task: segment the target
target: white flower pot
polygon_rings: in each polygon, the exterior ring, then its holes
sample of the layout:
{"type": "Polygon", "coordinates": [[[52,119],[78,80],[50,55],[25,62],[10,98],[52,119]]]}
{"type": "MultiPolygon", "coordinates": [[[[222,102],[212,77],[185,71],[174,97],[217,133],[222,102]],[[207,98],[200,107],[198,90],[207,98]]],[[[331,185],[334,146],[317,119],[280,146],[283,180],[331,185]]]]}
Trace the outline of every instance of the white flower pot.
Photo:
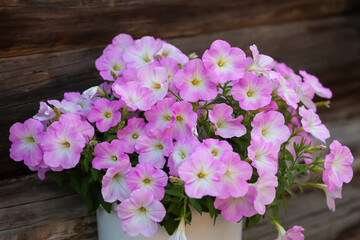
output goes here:
{"type": "MultiPolygon", "coordinates": [[[[242,240],[242,221],[238,223],[229,223],[220,216],[217,217],[215,227],[213,224],[213,219],[211,219],[208,213],[203,213],[201,216],[195,209],[192,213],[192,220],[191,225],[186,225],[186,236],[188,240],[198,240],[202,239],[211,240],[242,240]]],[[[98,208],[97,213],[98,239],[101,240],[151,240],[149,239],[158,240],[168,240],[170,237],[162,226],[158,225],[158,229],[156,234],[153,238],[149,238],[139,235],[135,237],[131,237],[122,232],[121,221],[114,210],[109,215],[103,208],[98,208]]]]}

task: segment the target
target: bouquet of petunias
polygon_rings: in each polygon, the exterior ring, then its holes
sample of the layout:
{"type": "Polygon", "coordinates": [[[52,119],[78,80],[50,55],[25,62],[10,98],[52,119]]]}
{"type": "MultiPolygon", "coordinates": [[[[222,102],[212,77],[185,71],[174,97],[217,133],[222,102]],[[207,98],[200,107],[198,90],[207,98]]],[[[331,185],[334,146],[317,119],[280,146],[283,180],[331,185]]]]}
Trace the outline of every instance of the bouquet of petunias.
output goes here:
{"type": "Polygon", "coordinates": [[[313,102],[314,94],[326,99],[333,97],[331,91],[323,86],[316,77],[302,70],[299,75],[283,63],[277,63],[270,57],[259,53],[255,45],[249,46],[253,56],[246,56],[244,51],[221,40],[215,40],[199,59],[195,53],[187,56],[174,46],[162,40],[147,36],[136,40],[126,34],[119,34],[105,49],[95,63],[105,83],[82,92],[65,92],[63,101],[51,100],[41,102],[38,114],[23,123],[16,123],[10,128],[11,156],[16,162],[21,160],[43,180],[47,171],[54,171],[60,186],[66,178],[91,209],[101,206],[110,212],[114,203],[118,214],[122,221],[122,230],[129,235],[155,236],[158,224],[166,228],[172,239],[186,239],[184,226],[191,223],[192,211],[209,212],[212,219],[220,215],[229,222],[237,222],[245,218],[247,227],[254,225],[263,217],[268,217],[279,232],[278,239],[304,239],[303,228],[297,225],[287,231],[279,224],[278,208],[295,189],[310,186],[321,189],[325,192],[327,204],[330,210],[335,211],[334,199],[341,198],[342,183],[349,183],[353,174],[351,166],[353,157],[349,149],[337,141],[330,143],[330,153],[322,158],[321,152],[327,148],[323,145],[313,145],[312,137],[324,142],[331,136],[316,113],[317,107],[328,105],[328,101],[313,102]],[[322,183],[316,179],[305,183],[303,177],[312,173],[322,174],[322,183]],[[60,173],[68,177],[62,179],[60,173]]]}

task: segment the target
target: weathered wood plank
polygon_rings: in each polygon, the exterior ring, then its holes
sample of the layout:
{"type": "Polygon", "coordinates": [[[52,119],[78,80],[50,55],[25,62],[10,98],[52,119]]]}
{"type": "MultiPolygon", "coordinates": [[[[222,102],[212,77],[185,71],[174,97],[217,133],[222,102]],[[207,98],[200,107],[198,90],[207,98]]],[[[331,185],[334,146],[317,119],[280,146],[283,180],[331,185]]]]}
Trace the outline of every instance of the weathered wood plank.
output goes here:
{"type": "Polygon", "coordinates": [[[3,34],[0,35],[0,57],[18,56],[39,53],[82,48],[106,44],[108,40],[120,32],[127,32],[137,37],[148,35],[153,35],[164,38],[172,38],[240,28],[262,24],[276,23],[299,20],[319,18],[358,10],[360,6],[359,1],[339,0],[298,0],[294,1],[280,0],[260,0],[256,1],[250,0],[243,1],[231,0],[197,0],[193,1],[179,0],[174,1],[156,0],[136,0],[117,1],[107,0],[103,1],[85,0],[48,1],[40,0],[23,1],[2,1],[0,5],[0,29],[3,34]]]}
{"type": "MultiPolygon", "coordinates": [[[[207,48],[214,39],[225,39],[235,46],[239,46],[246,50],[251,43],[256,43],[262,53],[268,54],[296,69],[306,69],[315,74],[319,74],[321,81],[334,91],[334,103],[332,108],[323,112],[326,116],[325,120],[329,120],[335,117],[338,120],[344,117],[358,118],[360,112],[358,104],[353,106],[354,102],[360,101],[359,95],[360,59],[360,17],[355,16],[337,17],[322,20],[297,22],[282,24],[261,26],[217,33],[169,40],[188,54],[193,51],[201,53],[207,48]]],[[[61,98],[64,91],[81,91],[101,81],[94,66],[94,61],[101,53],[102,48],[93,48],[47,54],[41,54],[19,57],[0,59],[0,108],[4,113],[0,121],[0,152],[1,156],[0,161],[1,166],[0,173],[3,177],[10,174],[23,174],[25,167],[20,163],[16,163],[9,159],[8,154],[9,145],[8,136],[8,129],[15,121],[23,121],[36,113],[39,101],[51,98],[61,98]]]]}

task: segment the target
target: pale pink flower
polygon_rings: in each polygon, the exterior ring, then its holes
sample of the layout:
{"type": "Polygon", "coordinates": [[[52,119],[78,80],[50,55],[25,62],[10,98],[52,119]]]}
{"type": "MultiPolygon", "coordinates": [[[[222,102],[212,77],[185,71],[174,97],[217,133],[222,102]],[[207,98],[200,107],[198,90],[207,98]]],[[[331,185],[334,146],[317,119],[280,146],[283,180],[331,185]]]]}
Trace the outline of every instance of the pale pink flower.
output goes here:
{"type": "Polygon", "coordinates": [[[113,51],[113,48],[122,52],[124,52],[128,47],[132,46],[132,45],[134,41],[132,37],[128,34],[120,33],[122,34],[119,34],[112,39],[112,44],[108,45],[104,50],[104,54],[105,53],[108,51],[113,51]]]}
{"type": "Polygon", "coordinates": [[[81,95],[82,99],[87,100],[85,101],[89,101],[95,98],[96,96],[104,94],[103,90],[98,86],[93,86],[95,87],[91,87],[84,91],[81,95]]]}
{"type": "Polygon", "coordinates": [[[306,71],[302,70],[299,72],[302,77],[303,77],[304,81],[310,85],[318,96],[329,99],[332,98],[332,93],[330,89],[328,88],[323,87],[323,86],[318,79],[318,78],[313,75],[307,73],[306,71]]]}
{"type": "Polygon", "coordinates": [[[71,125],[74,127],[75,131],[79,133],[83,136],[86,143],[90,141],[93,137],[94,135],[94,131],[95,131],[92,125],[88,122],[84,120],[82,120],[82,118],[79,114],[69,113],[65,113],[67,114],[62,114],[59,119],[60,122],[71,125]]]}
{"type": "Polygon", "coordinates": [[[354,158],[350,151],[348,147],[342,145],[336,140],[330,144],[330,153],[325,156],[325,160],[324,167],[325,169],[323,173],[323,179],[324,183],[328,186],[329,193],[332,193],[337,186],[338,188],[342,187],[343,183],[349,183],[353,176],[353,171],[351,165],[353,162],[354,158]]]}
{"type": "Polygon", "coordinates": [[[41,101],[40,103],[40,107],[37,114],[32,117],[40,121],[44,121],[53,120],[56,116],[56,114],[54,110],[44,102],[41,101]]]}
{"type": "Polygon", "coordinates": [[[144,119],[140,118],[136,118],[134,117],[130,119],[129,119],[126,127],[122,129],[118,130],[117,135],[119,139],[125,142],[127,146],[126,145],[125,152],[132,154],[135,150],[135,145],[139,137],[146,134],[146,127],[144,119]]]}
{"type": "Polygon", "coordinates": [[[62,113],[74,113],[81,114],[82,112],[81,106],[71,102],[64,99],[61,102],[57,100],[48,100],[48,103],[54,106],[62,113]]]}
{"type": "Polygon", "coordinates": [[[84,137],[80,133],[75,130],[73,125],[58,121],[51,124],[47,129],[43,139],[41,142],[41,146],[44,152],[44,156],[43,156],[45,164],[53,168],[61,167],[65,169],[69,169],[76,166],[80,159],[80,155],[85,145],[85,141],[84,137]]]}
{"type": "Polygon", "coordinates": [[[181,218],[180,222],[177,228],[173,234],[168,240],[187,240],[185,233],[185,222],[184,218],[181,218]]]}
{"type": "Polygon", "coordinates": [[[251,161],[252,159],[252,161],[251,165],[255,167],[257,171],[260,176],[264,174],[265,173],[270,173],[274,174],[277,172],[278,168],[278,164],[277,160],[279,148],[279,146],[275,146],[273,143],[264,141],[264,139],[258,136],[254,136],[251,140],[250,145],[247,149],[248,151],[248,156],[251,161]]]}
{"type": "Polygon", "coordinates": [[[304,236],[302,232],[304,229],[300,226],[294,226],[290,229],[287,231],[279,224],[276,221],[275,224],[278,230],[279,234],[276,240],[304,240],[304,236]]]}
{"type": "Polygon", "coordinates": [[[218,198],[225,199],[232,197],[236,198],[244,196],[248,192],[248,187],[247,180],[251,179],[252,173],[252,167],[246,161],[242,161],[238,153],[231,152],[229,151],[224,154],[221,158],[221,162],[226,166],[226,171],[222,178],[222,186],[220,194],[219,193],[218,198]]]}
{"type": "Polygon", "coordinates": [[[83,98],[81,94],[78,92],[66,92],[68,93],[64,93],[64,99],[67,101],[71,102],[80,106],[81,107],[82,115],[86,116],[93,107],[94,101],[83,98]]]}
{"type": "Polygon", "coordinates": [[[184,69],[181,69],[174,75],[173,80],[175,85],[180,91],[180,95],[184,100],[194,102],[200,99],[203,100],[211,100],[215,98],[217,94],[216,84],[211,80],[209,75],[206,70],[203,63],[200,59],[195,59],[190,61],[185,65],[184,69]]]}
{"type": "Polygon", "coordinates": [[[257,195],[257,191],[256,190],[253,186],[249,186],[248,191],[245,196],[236,198],[231,197],[226,199],[221,199],[217,197],[215,200],[214,205],[215,208],[221,210],[221,214],[224,219],[230,222],[237,222],[241,220],[244,216],[246,217],[250,217],[256,214],[257,214],[257,212],[254,207],[254,202],[257,195]]]}
{"type": "Polygon", "coordinates": [[[135,168],[131,170],[126,179],[126,182],[132,192],[137,189],[147,189],[151,191],[154,195],[154,200],[160,200],[164,197],[165,193],[165,189],[164,188],[167,184],[168,180],[168,176],[163,170],[154,168],[152,164],[147,162],[137,164],[135,168]]]}
{"type": "Polygon", "coordinates": [[[219,160],[226,152],[233,151],[233,149],[230,144],[226,141],[221,141],[217,139],[215,139],[209,138],[209,139],[202,140],[204,141],[197,147],[196,151],[199,150],[207,151],[211,153],[216,160],[219,160]]]}
{"type": "Polygon", "coordinates": [[[43,152],[40,143],[44,136],[44,127],[40,121],[33,119],[29,119],[22,123],[17,123],[13,124],[10,128],[10,133],[9,140],[12,142],[10,150],[10,156],[13,160],[18,161],[24,160],[24,164],[25,164],[31,167],[37,166],[41,162],[43,158],[43,152]]]}
{"type": "Polygon", "coordinates": [[[150,131],[147,135],[143,135],[138,138],[135,145],[136,151],[139,155],[139,163],[147,162],[152,163],[154,167],[159,168],[163,168],[166,160],[165,160],[164,156],[169,156],[173,149],[173,144],[172,139],[165,135],[165,136],[159,131],[150,131]]]}
{"type": "Polygon", "coordinates": [[[197,122],[197,115],[193,110],[193,108],[191,104],[185,101],[180,101],[182,102],[177,102],[173,104],[173,108],[170,126],[171,124],[171,134],[173,138],[178,139],[179,139],[192,136],[192,129],[196,126],[197,122]]]}
{"type": "Polygon", "coordinates": [[[165,68],[161,67],[154,66],[153,64],[150,64],[139,68],[137,75],[139,82],[142,86],[147,88],[149,89],[153,92],[153,96],[154,96],[152,104],[156,103],[159,100],[163,99],[166,95],[168,92],[168,74],[165,68]]]}
{"type": "Polygon", "coordinates": [[[124,60],[127,62],[129,67],[140,67],[144,65],[148,64],[154,61],[154,58],[156,55],[161,49],[163,44],[162,43],[160,39],[153,39],[155,38],[148,36],[146,36],[134,41],[134,44],[126,49],[123,56],[124,60]]]}
{"type": "Polygon", "coordinates": [[[284,116],[280,112],[274,111],[270,111],[266,113],[262,112],[255,115],[253,122],[250,124],[253,128],[251,132],[251,138],[258,136],[262,137],[266,142],[272,142],[276,146],[280,146],[283,142],[287,141],[290,136],[290,132],[286,125],[284,125],[285,121],[284,116]]]}
{"type": "Polygon", "coordinates": [[[215,159],[212,154],[207,151],[199,150],[190,155],[190,160],[186,161],[179,167],[178,172],[180,177],[185,183],[185,190],[186,194],[190,197],[199,199],[206,195],[214,196],[218,196],[220,193],[222,184],[221,180],[226,171],[226,167],[222,162],[215,159]]]}
{"type": "Polygon", "coordinates": [[[250,46],[250,49],[252,53],[253,57],[253,61],[251,65],[246,68],[246,71],[254,71],[265,76],[269,78],[269,73],[274,66],[275,65],[275,61],[270,57],[266,55],[260,54],[259,53],[259,52],[256,45],[255,44],[250,46]]]}
{"type": "Polygon", "coordinates": [[[300,101],[294,87],[291,84],[291,83],[286,80],[281,74],[277,74],[277,77],[274,79],[272,79],[277,85],[278,94],[287,104],[291,106],[295,109],[298,107],[298,102],[300,101]]]}
{"type": "Polygon", "coordinates": [[[315,110],[309,109],[308,110],[303,106],[299,108],[299,114],[302,118],[301,123],[305,131],[311,134],[318,139],[325,143],[326,139],[330,137],[330,134],[328,130],[325,125],[323,125],[319,117],[314,111],[315,110]]]}
{"type": "Polygon", "coordinates": [[[250,110],[256,110],[265,106],[269,104],[271,100],[271,95],[273,88],[270,80],[264,77],[257,77],[254,73],[250,72],[246,72],[243,78],[238,81],[232,88],[231,92],[234,99],[238,101],[241,108],[247,111],[250,110]]]}
{"type": "Polygon", "coordinates": [[[102,142],[96,145],[94,149],[95,157],[92,162],[93,169],[94,168],[99,170],[101,169],[105,169],[110,168],[114,166],[119,162],[128,160],[130,158],[123,152],[125,152],[127,147],[127,143],[123,141],[116,139],[114,139],[111,143],[107,142],[102,142]]]}
{"type": "Polygon", "coordinates": [[[112,48],[111,51],[104,51],[103,55],[102,55],[95,61],[95,65],[96,67],[100,72],[101,77],[105,80],[109,81],[113,81],[120,76],[123,71],[124,71],[125,67],[126,64],[124,60],[122,51],[115,49],[117,48],[112,48]]]}
{"type": "Polygon", "coordinates": [[[277,63],[275,67],[275,69],[277,73],[282,75],[284,79],[285,79],[288,81],[295,87],[301,83],[302,81],[301,77],[296,74],[295,73],[293,70],[284,63],[277,63]]]}
{"type": "Polygon", "coordinates": [[[187,63],[189,60],[189,58],[177,48],[171,44],[166,42],[163,42],[162,48],[158,54],[162,56],[164,58],[171,58],[175,60],[179,63],[183,65],[187,63]]]}
{"type": "Polygon", "coordinates": [[[312,100],[314,96],[314,91],[310,85],[305,82],[300,82],[296,87],[296,92],[300,101],[308,108],[313,110],[316,111],[316,106],[315,104],[312,100]]]}
{"type": "Polygon", "coordinates": [[[96,122],[96,126],[100,132],[105,132],[111,128],[109,127],[113,127],[117,125],[121,120],[121,114],[120,112],[121,104],[120,102],[115,100],[113,101],[108,100],[108,99],[103,98],[96,101],[93,108],[89,113],[87,118],[91,122],[96,122]]]}
{"type": "Polygon", "coordinates": [[[137,189],[131,193],[130,198],[125,200],[117,206],[117,210],[118,216],[123,220],[121,225],[123,230],[127,235],[134,236],[141,234],[146,237],[152,237],[156,234],[158,225],[157,223],[162,221],[166,214],[166,210],[160,201],[156,201],[152,192],[146,189],[137,189]]]}
{"type": "Polygon", "coordinates": [[[198,145],[200,144],[199,140],[195,137],[191,136],[193,137],[185,138],[181,139],[175,143],[173,152],[171,154],[168,161],[168,166],[170,170],[169,171],[170,175],[174,176],[178,176],[178,169],[180,165],[184,162],[189,160],[191,155],[195,150],[198,145]]]}
{"type": "Polygon", "coordinates": [[[325,184],[321,184],[318,183],[313,185],[313,186],[321,189],[325,192],[326,198],[326,202],[329,209],[330,210],[334,212],[335,212],[335,207],[336,209],[335,203],[335,199],[341,199],[342,197],[342,187],[335,187],[335,189],[330,193],[328,190],[328,186],[325,184]]]}
{"type": "Polygon", "coordinates": [[[128,157],[119,161],[106,171],[106,173],[102,179],[102,187],[101,192],[103,197],[105,201],[111,203],[117,200],[122,201],[129,198],[131,191],[126,183],[126,178],[131,170],[131,164],[128,157]]]}
{"type": "Polygon", "coordinates": [[[145,115],[146,119],[150,122],[147,125],[148,132],[149,131],[156,129],[154,130],[160,130],[162,131],[172,127],[172,117],[173,107],[176,102],[176,100],[172,98],[165,98],[165,99],[158,101],[155,105],[150,108],[152,109],[145,111],[145,115]]]}
{"type": "Polygon", "coordinates": [[[214,124],[216,128],[215,133],[216,134],[224,138],[230,138],[236,136],[236,137],[240,137],[246,134],[246,130],[245,126],[241,124],[242,120],[243,120],[243,116],[238,116],[240,117],[234,118],[232,117],[233,109],[229,106],[223,103],[221,104],[217,104],[209,113],[209,117],[210,121],[214,124]]]}
{"type": "Polygon", "coordinates": [[[113,86],[113,90],[126,104],[128,106],[134,111],[138,109],[142,111],[145,111],[150,109],[152,105],[154,96],[153,92],[149,89],[145,87],[144,87],[139,83],[134,81],[130,81],[123,85],[115,84],[113,86]]]}
{"type": "Polygon", "coordinates": [[[205,51],[202,58],[205,66],[209,73],[216,82],[221,83],[225,83],[228,81],[237,79],[243,77],[245,69],[245,65],[246,57],[245,53],[239,48],[235,47],[231,47],[230,44],[225,41],[221,40],[215,40],[211,45],[210,49],[205,51]]]}
{"type": "Polygon", "coordinates": [[[38,166],[34,166],[36,167],[30,166],[28,166],[31,171],[37,171],[38,177],[41,180],[43,180],[47,177],[45,176],[46,172],[47,172],[51,170],[49,167],[43,167],[45,168],[38,166]]]}
{"type": "Polygon", "coordinates": [[[270,204],[274,201],[276,194],[276,187],[278,186],[278,182],[277,178],[275,174],[264,172],[263,174],[259,176],[256,183],[252,185],[256,188],[257,192],[258,193],[254,202],[254,206],[257,212],[262,215],[264,214],[266,209],[266,205],[270,204]]]}

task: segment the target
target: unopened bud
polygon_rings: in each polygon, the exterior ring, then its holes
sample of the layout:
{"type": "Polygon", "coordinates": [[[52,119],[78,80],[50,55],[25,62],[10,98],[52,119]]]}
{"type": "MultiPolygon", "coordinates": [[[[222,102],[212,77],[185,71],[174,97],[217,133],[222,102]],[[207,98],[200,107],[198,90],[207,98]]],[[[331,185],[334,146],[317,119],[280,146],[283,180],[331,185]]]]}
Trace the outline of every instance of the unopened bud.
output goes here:
{"type": "Polygon", "coordinates": [[[177,177],[171,176],[169,176],[169,181],[173,183],[184,183],[184,181],[177,177]]]}
{"type": "Polygon", "coordinates": [[[190,60],[198,58],[198,55],[194,52],[188,55],[189,59],[190,60]]]}
{"type": "Polygon", "coordinates": [[[97,141],[93,140],[92,139],[89,143],[90,146],[95,146],[99,143],[97,141]]]}

